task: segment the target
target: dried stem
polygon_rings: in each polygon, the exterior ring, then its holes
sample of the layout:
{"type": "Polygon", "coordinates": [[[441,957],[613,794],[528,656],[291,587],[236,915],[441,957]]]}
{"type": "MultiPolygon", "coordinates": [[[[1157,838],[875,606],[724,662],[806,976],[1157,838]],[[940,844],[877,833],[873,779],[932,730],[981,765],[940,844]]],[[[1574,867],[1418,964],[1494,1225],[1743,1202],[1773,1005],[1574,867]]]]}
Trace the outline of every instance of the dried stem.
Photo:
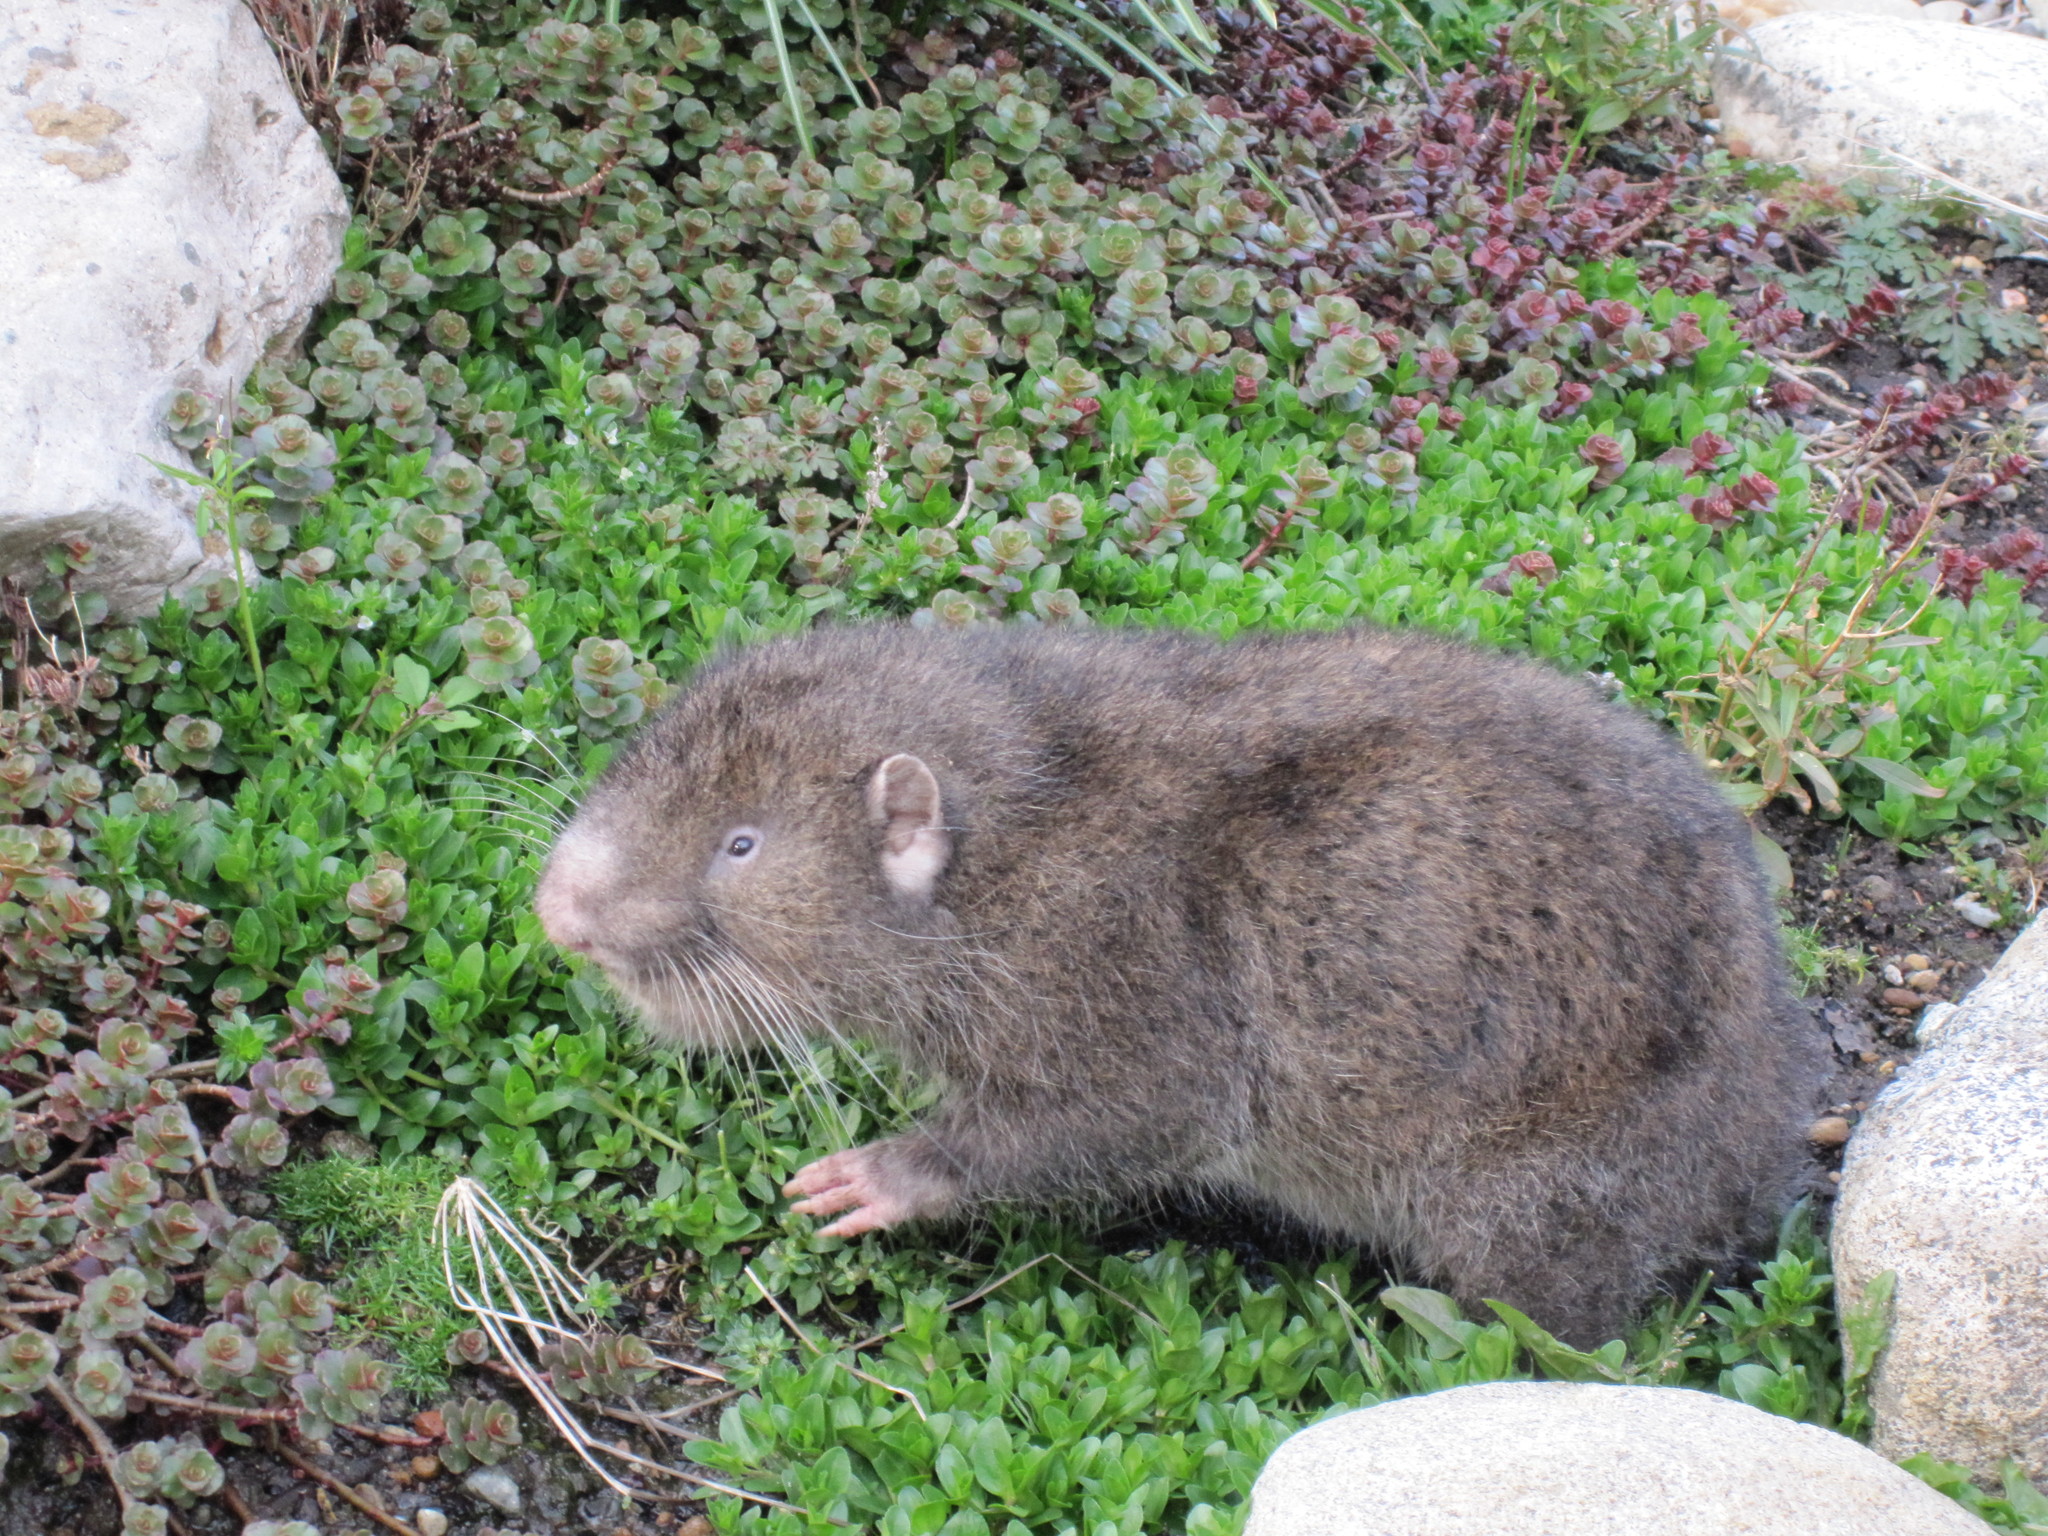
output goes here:
{"type": "Polygon", "coordinates": [[[204,1399],[162,1392],[136,1387],[131,1396],[163,1406],[191,1412],[251,1422],[265,1421],[292,1424],[298,1416],[294,1410],[232,1406],[204,1399]]]}
{"type": "Polygon", "coordinates": [[[88,1248],[81,1244],[53,1258],[33,1267],[0,1275],[0,1287],[14,1287],[29,1283],[66,1269],[88,1256],[88,1248]]]}
{"type": "Polygon", "coordinates": [[[490,177],[482,178],[483,183],[495,196],[531,205],[546,206],[560,205],[588,195],[600,189],[606,179],[624,158],[624,150],[619,150],[608,157],[591,177],[574,186],[547,192],[531,192],[511,187],[490,177]]]}
{"type": "Polygon", "coordinates": [[[135,1501],[112,1475],[112,1467],[118,1453],[103,1429],[53,1373],[43,1387],[59,1405],[91,1445],[117,1495],[124,1517],[135,1501]]]}

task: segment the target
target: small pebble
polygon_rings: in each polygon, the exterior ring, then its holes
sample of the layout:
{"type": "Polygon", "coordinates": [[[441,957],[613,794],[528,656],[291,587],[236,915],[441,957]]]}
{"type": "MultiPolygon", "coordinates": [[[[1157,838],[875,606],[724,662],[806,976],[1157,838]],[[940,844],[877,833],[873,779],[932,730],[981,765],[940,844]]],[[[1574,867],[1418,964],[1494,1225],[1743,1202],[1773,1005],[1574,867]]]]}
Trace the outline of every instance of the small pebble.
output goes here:
{"type": "Polygon", "coordinates": [[[439,1509],[428,1507],[417,1510],[414,1516],[414,1523],[422,1536],[444,1536],[449,1527],[448,1517],[439,1509]]]}
{"type": "Polygon", "coordinates": [[[1952,903],[1953,907],[1966,921],[1979,928],[1989,929],[1998,926],[2002,919],[1997,911],[1973,896],[1966,895],[1956,898],[1952,903]]]}
{"type": "Polygon", "coordinates": [[[462,1479],[461,1487],[472,1496],[508,1515],[516,1516],[522,1511],[523,1497],[518,1485],[510,1475],[495,1468],[476,1468],[462,1479]]]}
{"type": "Polygon", "coordinates": [[[438,1476],[442,1469],[437,1457],[426,1455],[412,1457],[410,1464],[410,1473],[415,1480],[426,1480],[438,1476]]]}
{"type": "Polygon", "coordinates": [[[1880,1059],[1878,1053],[1873,1050],[1867,1050],[1858,1053],[1858,1061],[1865,1066],[1873,1065],[1880,1059]]]}
{"type": "Polygon", "coordinates": [[[712,1527],[708,1517],[700,1514],[691,1517],[678,1528],[678,1536],[711,1536],[712,1527]]]}
{"type": "Polygon", "coordinates": [[[1932,992],[1939,987],[1941,978],[1937,972],[1923,968],[1911,972],[1906,979],[1906,986],[1912,990],[1923,993],[1932,992]]]}
{"type": "Polygon", "coordinates": [[[1888,1059],[1880,1063],[1877,1069],[1877,1075],[1882,1078],[1888,1078],[1897,1072],[1897,1061],[1888,1059]]]}
{"type": "Polygon", "coordinates": [[[1898,987],[1904,985],[1904,974],[1898,964],[1888,963],[1883,967],[1882,974],[1884,979],[1891,987],[1898,987]]]}
{"type": "Polygon", "coordinates": [[[440,1438],[446,1434],[444,1416],[437,1410],[425,1410],[415,1415],[412,1421],[415,1433],[426,1438],[440,1438]]]}
{"type": "Polygon", "coordinates": [[[1820,900],[1824,902],[1830,902],[1836,900],[1839,894],[1837,889],[1832,887],[1824,889],[1820,893],[1820,900]]]}
{"type": "Polygon", "coordinates": [[[1827,1178],[1832,1183],[1838,1184],[1842,1182],[1842,1174],[1839,1170],[1829,1171],[1827,1178]]]}
{"type": "Polygon", "coordinates": [[[353,1490],[357,1496],[379,1513],[388,1513],[388,1505],[383,1493],[374,1485],[367,1482],[356,1484],[353,1490]]]}
{"type": "Polygon", "coordinates": [[[1925,955],[1916,953],[1907,955],[1902,959],[1900,963],[1904,970],[1909,972],[1929,970],[1933,968],[1933,961],[1925,955]]]}
{"type": "Polygon", "coordinates": [[[1895,888],[1890,881],[1881,876],[1874,875],[1865,878],[1858,883],[1857,890],[1863,896],[1874,901],[1887,899],[1895,894],[1895,888]]]}
{"type": "Polygon", "coordinates": [[[1881,1000],[1886,1007],[1906,1011],[1914,1011],[1923,1006],[1928,1000],[1923,993],[1900,987],[1888,987],[1881,993],[1881,1000]]]}
{"type": "Polygon", "coordinates": [[[1837,1115],[1830,1115],[1817,1120],[1809,1129],[1808,1139],[1817,1146],[1834,1147],[1845,1143],[1851,1132],[1851,1125],[1847,1119],[1837,1115]]]}

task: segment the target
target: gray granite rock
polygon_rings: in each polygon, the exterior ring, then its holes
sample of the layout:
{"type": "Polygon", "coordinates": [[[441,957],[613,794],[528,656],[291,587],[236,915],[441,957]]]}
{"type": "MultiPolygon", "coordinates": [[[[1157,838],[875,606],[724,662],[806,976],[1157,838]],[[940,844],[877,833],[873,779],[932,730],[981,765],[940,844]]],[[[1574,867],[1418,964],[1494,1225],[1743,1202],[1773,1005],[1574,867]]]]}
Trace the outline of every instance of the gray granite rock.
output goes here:
{"type": "Polygon", "coordinates": [[[481,1467],[473,1470],[462,1479],[460,1486],[473,1497],[508,1515],[519,1516],[523,1506],[522,1492],[517,1482],[507,1473],[495,1467],[481,1467]]]}
{"type": "Polygon", "coordinates": [[[1677,1536],[1981,1536],[1984,1525],[1954,1503],[1853,1440],[1706,1393],[1673,1388],[1523,1382],[1470,1386],[1393,1402],[1326,1420],[1283,1442],[1254,1486],[1244,1536],[1677,1536]]]}
{"type": "Polygon", "coordinates": [[[195,494],[150,465],[188,462],[163,431],[163,408],[185,386],[225,405],[267,347],[291,341],[332,284],[348,212],[340,186],[248,9],[233,0],[12,0],[0,12],[0,318],[0,572],[40,572],[43,550],[75,535],[93,543],[98,557],[80,584],[101,590],[122,610],[147,608],[203,558],[190,513],[195,494]]]}
{"type": "Polygon", "coordinates": [[[1890,1339],[1873,1375],[1874,1445],[1894,1458],[1924,1451],[1994,1477],[2002,1459],[2016,1458],[2036,1481],[2048,1477],[2048,915],[2019,936],[1990,974],[1954,1008],[1922,1024],[1923,1051],[1872,1103],[1848,1148],[1831,1244],[1842,1301],[1858,1305],[1877,1276],[1895,1273],[1890,1339]]]}
{"type": "Polygon", "coordinates": [[[1928,19],[1808,11],[1761,20],[1724,45],[1713,69],[1713,82],[1723,138],[1731,149],[1838,178],[1872,167],[1901,172],[1901,154],[1982,191],[2037,210],[2048,205],[2048,41],[2015,33],[1928,19]]]}

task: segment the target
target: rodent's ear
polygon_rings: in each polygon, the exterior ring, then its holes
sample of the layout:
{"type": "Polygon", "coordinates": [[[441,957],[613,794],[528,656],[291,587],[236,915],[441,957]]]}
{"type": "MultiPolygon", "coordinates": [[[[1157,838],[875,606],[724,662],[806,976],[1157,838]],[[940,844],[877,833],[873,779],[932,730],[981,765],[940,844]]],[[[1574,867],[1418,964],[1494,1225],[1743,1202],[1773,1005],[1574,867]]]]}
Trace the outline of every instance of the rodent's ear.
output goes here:
{"type": "Polygon", "coordinates": [[[923,761],[909,754],[895,754],[879,764],[870,780],[867,796],[870,820],[883,831],[881,863],[885,879],[899,894],[927,901],[950,858],[951,838],[943,823],[940,788],[934,775],[923,761]]]}

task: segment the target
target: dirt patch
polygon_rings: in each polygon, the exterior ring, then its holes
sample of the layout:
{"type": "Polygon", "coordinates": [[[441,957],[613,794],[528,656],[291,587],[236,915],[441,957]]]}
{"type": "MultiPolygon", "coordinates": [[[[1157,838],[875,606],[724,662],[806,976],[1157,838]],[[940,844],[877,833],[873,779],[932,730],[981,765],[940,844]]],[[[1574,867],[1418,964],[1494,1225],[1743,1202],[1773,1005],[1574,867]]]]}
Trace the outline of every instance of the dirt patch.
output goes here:
{"type": "MultiPolygon", "coordinates": [[[[1786,907],[1792,921],[1815,929],[1828,947],[1867,956],[1862,976],[1838,967],[1807,1002],[1835,1050],[1836,1071],[1826,1108],[1854,1123],[1873,1097],[1915,1055],[1914,1028],[1927,1006],[1959,1000],[1983,976],[2015,934],[2010,924],[1988,930],[1971,923],[1952,903],[1968,893],[1949,855],[1936,849],[1923,858],[1841,822],[1827,823],[1782,806],[1764,812],[1761,826],[1789,855],[1795,879],[1786,907]]],[[[1840,1148],[1815,1151],[1829,1172],[1839,1168],[1840,1148]]]]}

